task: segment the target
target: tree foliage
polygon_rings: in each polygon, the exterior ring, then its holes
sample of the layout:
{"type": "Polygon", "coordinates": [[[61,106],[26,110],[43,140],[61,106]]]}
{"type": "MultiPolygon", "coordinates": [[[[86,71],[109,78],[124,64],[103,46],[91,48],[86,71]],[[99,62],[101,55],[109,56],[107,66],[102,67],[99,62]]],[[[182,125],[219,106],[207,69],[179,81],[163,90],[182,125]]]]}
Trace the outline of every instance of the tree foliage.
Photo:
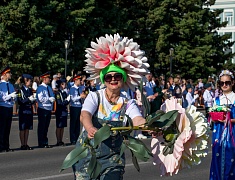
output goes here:
{"type": "Polygon", "coordinates": [[[41,1],[37,0],[4,0],[0,2],[0,60],[2,66],[9,64],[13,69],[15,77],[25,73],[29,73],[33,75],[38,75],[48,70],[54,73],[59,72],[64,72],[65,55],[64,42],[67,39],[71,41],[70,47],[72,50],[68,55],[68,74],[83,69],[84,63],[85,48],[90,46],[90,41],[102,35],[118,33],[122,36],[131,37],[141,45],[141,49],[145,50],[151,66],[151,70],[157,75],[163,74],[170,75],[169,71],[170,61],[169,49],[174,47],[173,64],[173,74],[181,74],[183,77],[195,79],[201,77],[205,77],[220,70],[223,66],[232,68],[231,59],[234,54],[227,51],[233,44],[233,42],[229,42],[230,34],[218,35],[217,30],[222,27],[226,27],[226,22],[221,23],[218,17],[223,10],[210,11],[209,7],[215,3],[215,1],[201,0],[141,0],[127,1],[119,0],[113,1],[107,0],[105,3],[100,0],[82,0],[78,1],[74,0],[59,1],[55,0],[45,0],[41,1]]]}

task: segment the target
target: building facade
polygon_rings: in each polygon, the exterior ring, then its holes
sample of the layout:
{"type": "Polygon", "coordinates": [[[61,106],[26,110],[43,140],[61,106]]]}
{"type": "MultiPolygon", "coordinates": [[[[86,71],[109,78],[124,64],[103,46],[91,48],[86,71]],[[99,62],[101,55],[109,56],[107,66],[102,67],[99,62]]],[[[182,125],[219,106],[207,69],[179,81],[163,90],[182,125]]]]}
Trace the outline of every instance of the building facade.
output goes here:
{"type": "MultiPolygon", "coordinates": [[[[227,26],[216,31],[221,35],[226,34],[231,34],[231,38],[230,41],[235,41],[235,20],[234,16],[235,12],[235,0],[216,0],[215,4],[209,8],[212,10],[215,9],[224,9],[223,13],[219,14],[221,15],[219,16],[222,22],[226,21],[228,22],[227,26]]],[[[234,44],[231,48],[231,51],[234,52],[235,52],[235,46],[234,44]]],[[[232,61],[234,64],[235,62],[235,56],[232,61]]]]}

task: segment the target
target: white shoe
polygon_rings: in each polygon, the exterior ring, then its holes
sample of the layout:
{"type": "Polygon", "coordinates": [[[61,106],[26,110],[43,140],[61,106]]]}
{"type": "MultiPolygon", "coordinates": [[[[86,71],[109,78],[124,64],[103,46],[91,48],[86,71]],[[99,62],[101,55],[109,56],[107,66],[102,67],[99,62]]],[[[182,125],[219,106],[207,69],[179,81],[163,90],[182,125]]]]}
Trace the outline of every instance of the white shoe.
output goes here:
{"type": "Polygon", "coordinates": [[[139,137],[137,136],[135,136],[135,139],[139,139],[139,137]]]}
{"type": "Polygon", "coordinates": [[[144,134],[139,134],[138,137],[138,139],[147,139],[147,136],[142,135],[144,134]]]}

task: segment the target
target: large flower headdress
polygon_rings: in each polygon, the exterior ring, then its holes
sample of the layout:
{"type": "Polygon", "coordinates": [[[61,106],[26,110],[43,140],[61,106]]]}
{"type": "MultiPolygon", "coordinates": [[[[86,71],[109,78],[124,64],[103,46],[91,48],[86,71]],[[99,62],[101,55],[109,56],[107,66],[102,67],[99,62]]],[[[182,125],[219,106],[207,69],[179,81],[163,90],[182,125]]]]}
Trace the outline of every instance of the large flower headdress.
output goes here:
{"type": "Polygon", "coordinates": [[[125,70],[127,77],[126,82],[124,86],[125,89],[129,88],[135,91],[135,87],[138,86],[145,76],[149,71],[148,69],[149,65],[147,62],[147,57],[144,56],[145,52],[140,49],[138,44],[131,39],[129,39],[126,37],[122,38],[119,34],[109,35],[106,34],[105,37],[101,37],[95,40],[98,42],[91,42],[91,48],[87,48],[84,52],[88,53],[84,56],[88,59],[85,60],[87,63],[84,70],[91,75],[89,79],[94,79],[98,82],[100,82],[100,74],[101,70],[110,65],[114,64],[125,70]]]}

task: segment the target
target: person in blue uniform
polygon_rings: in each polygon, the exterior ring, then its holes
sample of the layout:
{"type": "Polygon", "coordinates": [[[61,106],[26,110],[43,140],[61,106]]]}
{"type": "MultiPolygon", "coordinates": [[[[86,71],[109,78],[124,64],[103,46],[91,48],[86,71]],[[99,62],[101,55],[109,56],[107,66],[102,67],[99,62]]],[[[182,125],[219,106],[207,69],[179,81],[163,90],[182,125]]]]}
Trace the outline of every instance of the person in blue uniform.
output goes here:
{"type": "Polygon", "coordinates": [[[63,146],[65,145],[63,141],[64,127],[67,127],[67,123],[68,111],[67,106],[69,103],[70,99],[70,95],[67,95],[66,86],[66,81],[65,79],[61,79],[56,81],[57,86],[58,90],[55,94],[56,102],[56,109],[55,113],[56,117],[56,130],[57,146],[63,146]]]}
{"type": "Polygon", "coordinates": [[[82,104],[81,99],[85,99],[86,97],[86,93],[85,95],[84,89],[81,88],[81,80],[82,76],[79,74],[75,76],[74,75],[73,82],[74,80],[74,84],[70,89],[69,93],[71,97],[70,102],[70,140],[71,144],[75,145],[80,133],[80,117],[82,106],[82,104]]]}
{"type": "Polygon", "coordinates": [[[19,108],[19,124],[20,136],[21,146],[21,150],[32,150],[32,148],[28,146],[28,142],[29,130],[32,130],[33,128],[33,111],[32,106],[35,102],[36,98],[33,97],[33,93],[31,88],[32,82],[33,77],[31,75],[27,74],[23,74],[21,80],[21,87],[18,93],[17,102],[18,100],[19,108]]]}
{"type": "Polygon", "coordinates": [[[48,72],[40,76],[41,81],[42,81],[41,85],[37,88],[36,95],[38,106],[37,113],[38,111],[38,127],[37,131],[38,139],[38,146],[41,148],[49,148],[52,146],[48,145],[48,138],[47,136],[51,118],[51,113],[54,103],[55,99],[53,91],[51,87],[49,86],[50,82],[50,73],[48,72]]]}
{"type": "Polygon", "coordinates": [[[9,66],[5,66],[0,72],[1,76],[0,91],[0,152],[9,152],[14,150],[10,149],[9,140],[10,133],[12,120],[13,112],[13,106],[15,102],[17,94],[16,93],[14,87],[9,81],[11,78],[11,71],[9,66]]]}

